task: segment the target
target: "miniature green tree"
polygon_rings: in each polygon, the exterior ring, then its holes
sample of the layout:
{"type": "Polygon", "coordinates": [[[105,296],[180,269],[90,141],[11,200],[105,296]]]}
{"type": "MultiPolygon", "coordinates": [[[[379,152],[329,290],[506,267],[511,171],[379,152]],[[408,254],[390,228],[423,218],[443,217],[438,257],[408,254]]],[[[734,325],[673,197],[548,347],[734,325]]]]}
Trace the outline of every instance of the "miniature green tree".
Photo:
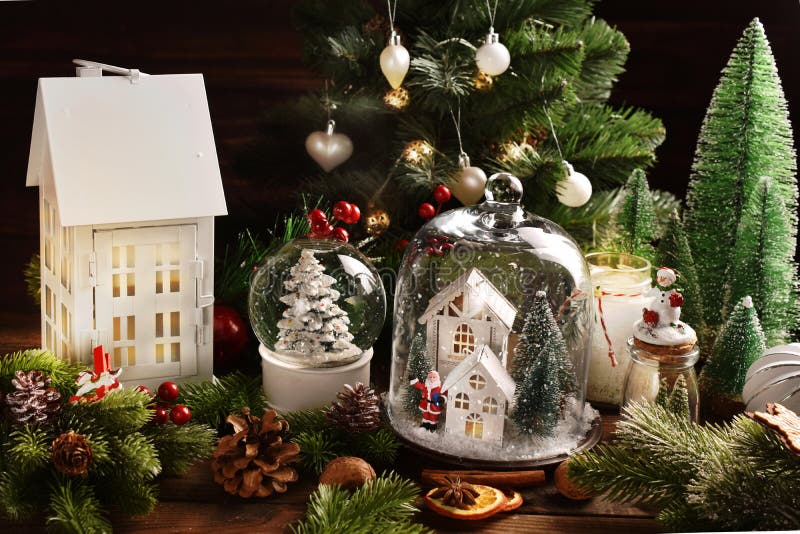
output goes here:
{"type": "MultiPolygon", "coordinates": [[[[715,90],[699,135],[687,201],[686,229],[696,263],[707,325],[716,328],[725,321],[725,292],[719,289],[719,280],[726,275],[736,250],[736,234],[745,207],[755,192],[762,176],[770,176],[777,195],[785,204],[790,233],[786,238],[793,250],[796,233],[797,190],[795,154],[787,107],[771,50],[761,23],[754,18],[738,42],[715,90]]],[[[772,303],[760,301],[759,306],[770,307],[772,303]]]]}
{"type": "MultiPolygon", "coordinates": [[[[427,350],[424,332],[421,330],[413,337],[410,349],[408,363],[408,381],[415,379],[424,382],[429,371],[434,369],[433,364],[427,354],[427,350]]],[[[406,411],[412,416],[418,415],[419,411],[419,404],[422,397],[422,392],[412,386],[408,386],[404,404],[406,411]]]]}
{"type": "Polygon", "coordinates": [[[761,357],[766,348],[764,335],[757,315],[753,305],[753,300],[748,295],[734,309],[722,330],[700,375],[700,384],[705,393],[710,395],[712,402],[719,400],[737,403],[742,401],[741,396],[747,371],[756,359],[761,357]]]}
{"type": "Polygon", "coordinates": [[[686,380],[684,376],[680,375],[671,387],[667,383],[666,378],[662,379],[659,391],[655,400],[655,403],[663,407],[672,413],[685,419],[690,420],[691,414],[688,389],[686,380]]]}
{"type": "Polygon", "coordinates": [[[635,169],[629,178],[624,188],[624,196],[620,210],[617,214],[616,221],[623,251],[653,260],[653,251],[652,241],[656,238],[657,230],[655,219],[655,213],[653,200],[644,171],[640,169],[635,169]]]}
{"type": "Polygon", "coordinates": [[[516,405],[511,418],[522,431],[541,436],[551,436],[560,417],[564,402],[576,389],[576,381],[574,371],[563,336],[555,320],[544,292],[539,290],[534,297],[531,311],[527,314],[519,342],[515,350],[515,358],[512,376],[516,381],[515,401],[516,405]]]}
{"type": "Polygon", "coordinates": [[[795,295],[796,265],[794,261],[795,244],[794,231],[782,200],[769,178],[762,178],[742,215],[729,280],[728,302],[736,302],[747,295],[752,295],[768,346],[784,343],[797,323],[795,311],[795,295]]]}
{"type": "Polygon", "coordinates": [[[679,276],[679,285],[685,298],[681,311],[682,320],[695,328],[698,332],[702,332],[704,322],[701,291],[694,259],[685,229],[677,210],[674,210],[670,216],[668,225],[659,243],[656,253],[656,266],[668,266],[677,272],[679,276]]]}

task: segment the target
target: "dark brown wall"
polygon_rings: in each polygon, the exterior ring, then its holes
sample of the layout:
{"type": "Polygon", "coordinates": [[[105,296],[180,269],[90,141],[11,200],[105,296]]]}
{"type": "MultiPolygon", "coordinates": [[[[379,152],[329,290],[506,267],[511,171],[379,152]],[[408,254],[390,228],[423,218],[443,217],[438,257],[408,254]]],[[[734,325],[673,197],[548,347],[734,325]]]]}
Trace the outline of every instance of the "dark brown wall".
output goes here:
{"type": "MultiPolygon", "coordinates": [[[[71,60],[77,57],[137,68],[150,73],[204,72],[231,217],[217,220],[222,238],[238,227],[241,214],[263,213],[264,224],[272,223],[276,210],[286,205],[286,191],[270,191],[236,177],[232,164],[238,152],[256,133],[255,123],[259,110],[318,84],[300,62],[300,40],[290,27],[291,0],[173,1],[136,0],[127,2],[102,0],[0,1],[0,242],[0,309],[30,308],[21,278],[22,267],[38,245],[37,192],[24,186],[37,77],[73,75],[71,60]]],[[[597,15],[616,25],[627,35],[632,47],[628,68],[614,92],[614,100],[649,109],[664,120],[669,135],[659,152],[659,165],[650,175],[655,186],[684,193],[697,131],[718,75],[743,27],[755,16],[761,17],[773,47],[794,116],[800,109],[800,66],[797,52],[800,48],[800,6],[793,0],[734,1],[706,0],[662,2],[635,0],[609,0],[597,6],[597,15]]]]}

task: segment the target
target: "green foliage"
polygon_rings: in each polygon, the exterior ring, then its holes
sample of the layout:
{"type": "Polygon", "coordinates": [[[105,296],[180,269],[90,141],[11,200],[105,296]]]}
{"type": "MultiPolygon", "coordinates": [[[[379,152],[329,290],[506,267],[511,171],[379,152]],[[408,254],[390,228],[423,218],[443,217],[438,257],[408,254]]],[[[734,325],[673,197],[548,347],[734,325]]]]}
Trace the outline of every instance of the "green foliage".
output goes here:
{"type": "Polygon", "coordinates": [[[69,479],[64,479],[53,485],[50,504],[51,515],[47,520],[48,530],[73,534],[99,534],[111,531],[111,525],[104,516],[103,507],[86,482],[69,479]]]}
{"type": "Polygon", "coordinates": [[[667,383],[666,377],[662,379],[659,386],[659,391],[654,402],[674,414],[687,419],[691,419],[691,414],[688,389],[686,380],[684,375],[680,375],[671,386],[667,383]]]}
{"type": "Polygon", "coordinates": [[[23,274],[25,280],[27,293],[38,307],[41,301],[41,271],[40,256],[38,252],[35,252],[31,257],[24,269],[23,274]]]}
{"type": "Polygon", "coordinates": [[[306,471],[320,474],[327,463],[337,457],[354,455],[362,457],[377,468],[391,466],[396,459],[400,444],[394,433],[384,428],[362,433],[352,433],[346,432],[336,426],[327,418],[323,409],[293,411],[283,416],[289,424],[289,432],[288,439],[300,445],[300,464],[306,471]]]}
{"type": "Polygon", "coordinates": [[[753,297],[754,304],[762,325],[768,346],[775,346],[786,342],[791,332],[797,324],[797,303],[795,286],[797,265],[794,261],[795,245],[795,229],[791,226],[790,217],[771,179],[766,177],[761,179],[744,209],[737,233],[736,246],[732,259],[728,295],[728,307],[749,295],[753,297]]]}
{"type": "MultiPolygon", "coordinates": [[[[427,349],[424,331],[420,329],[415,335],[412,340],[409,354],[407,379],[410,381],[414,379],[424,382],[428,372],[434,369],[433,363],[427,354],[427,349]]],[[[406,394],[404,400],[404,407],[407,413],[413,417],[419,416],[419,404],[422,398],[422,392],[409,384],[406,390],[406,394]]]]}
{"type": "Polygon", "coordinates": [[[14,390],[11,381],[14,377],[15,371],[20,370],[26,373],[33,370],[39,370],[51,378],[51,386],[60,391],[63,396],[69,396],[76,390],[75,379],[78,372],[85,370],[85,366],[60,359],[49,351],[38,349],[29,349],[8,354],[0,358],[0,390],[5,391],[14,390]]]}
{"type": "Polygon", "coordinates": [[[534,296],[531,310],[527,313],[519,341],[515,349],[512,375],[517,385],[515,392],[516,406],[510,417],[523,432],[544,436],[552,435],[559,419],[565,399],[575,393],[577,387],[573,366],[568,354],[566,343],[553,315],[545,293],[541,291],[534,296]]]}
{"type": "MultiPolygon", "coordinates": [[[[696,263],[707,324],[712,327],[720,326],[726,319],[726,291],[720,289],[720,280],[728,279],[734,256],[738,252],[737,231],[763,176],[769,176],[776,194],[786,207],[786,223],[791,230],[773,257],[771,250],[761,261],[780,261],[786,247],[795,248],[797,212],[796,161],[787,107],[771,50],[761,23],[754,18],[739,40],[715,90],[700,132],[687,199],[686,228],[696,263]]],[[[773,308],[773,302],[758,302],[765,308],[773,308]]]]}
{"type": "Polygon", "coordinates": [[[654,258],[654,250],[652,244],[658,233],[656,222],[654,204],[645,173],[640,169],[635,169],[628,180],[623,190],[623,197],[614,218],[613,223],[616,227],[616,244],[609,244],[612,249],[643,257],[653,262],[654,258]]]}
{"type": "Polygon", "coordinates": [[[656,266],[667,266],[673,269],[679,275],[678,282],[685,300],[681,308],[681,319],[695,328],[702,335],[704,331],[704,319],[702,303],[702,298],[696,266],[682,220],[676,209],[670,214],[668,227],[659,243],[656,255],[656,266]]]}
{"type": "Polygon", "coordinates": [[[14,466],[15,472],[21,475],[26,475],[45,466],[50,459],[53,437],[44,426],[33,425],[24,425],[10,434],[10,440],[7,452],[9,463],[14,466]]]}
{"type": "Polygon", "coordinates": [[[249,407],[254,414],[260,414],[267,409],[267,401],[262,388],[261,376],[249,376],[237,371],[219,378],[215,381],[207,381],[199,383],[186,383],[181,385],[180,394],[178,402],[188,405],[192,411],[193,421],[209,425],[213,428],[220,428],[229,414],[237,411],[243,407],[249,407]]]}
{"type": "Polygon", "coordinates": [[[408,534],[432,532],[420,524],[412,522],[412,516],[419,510],[413,505],[420,492],[414,483],[395,474],[391,473],[369,482],[351,494],[347,491],[337,486],[322,485],[311,495],[305,519],[291,528],[294,534],[330,534],[340,532],[351,534],[370,534],[374,532],[408,534]]]}
{"type": "Polygon", "coordinates": [[[186,473],[190,467],[200,460],[211,456],[215,448],[216,442],[216,432],[207,425],[193,421],[181,426],[168,424],[162,425],[149,425],[143,428],[144,434],[151,440],[157,451],[158,457],[162,465],[162,472],[167,475],[180,475],[186,473]]]}
{"type": "Polygon", "coordinates": [[[147,407],[151,400],[146,393],[133,389],[120,389],[112,390],[102,398],[101,402],[89,402],[83,401],[73,404],[67,413],[76,427],[81,429],[83,433],[87,433],[89,429],[95,429],[99,433],[124,435],[129,432],[137,430],[150,421],[153,412],[147,407]]]}
{"type": "Polygon", "coordinates": [[[749,297],[745,297],[733,310],[715,343],[711,354],[700,374],[700,384],[712,392],[729,398],[741,400],[746,374],[750,366],[761,357],[766,349],[764,334],[752,302],[749,297]]]}
{"type": "Polygon", "coordinates": [[[784,447],[776,435],[752,420],[739,416],[731,423],[701,426],[657,404],[633,404],[625,408],[625,417],[618,426],[617,440],[571,458],[569,465],[569,476],[580,486],[618,502],[646,503],[659,509],[657,519],[672,531],[698,531],[779,530],[800,528],[800,459],[784,447]]]}
{"type": "Polygon", "coordinates": [[[215,267],[215,297],[218,302],[233,302],[244,297],[248,291],[250,278],[254,268],[262,262],[266,255],[266,246],[247,229],[238,234],[236,241],[232,245],[226,244],[224,254],[215,267]]]}

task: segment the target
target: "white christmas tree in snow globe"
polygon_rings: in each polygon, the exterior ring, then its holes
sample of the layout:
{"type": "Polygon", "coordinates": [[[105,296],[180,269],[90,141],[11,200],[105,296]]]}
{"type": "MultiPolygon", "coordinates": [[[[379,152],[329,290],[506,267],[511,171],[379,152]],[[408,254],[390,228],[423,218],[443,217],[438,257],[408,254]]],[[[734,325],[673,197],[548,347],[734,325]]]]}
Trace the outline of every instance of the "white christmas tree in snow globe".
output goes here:
{"type": "Polygon", "coordinates": [[[288,292],[279,300],[288,306],[283,313],[282,319],[277,323],[280,329],[275,347],[276,351],[292,354],[307,358],[313,363],[321,365],[351,360],[362,352],[352,341],[354,336],[349,332],[350,321],[346,312],[337,305],[341,293],[332,287],[337,280],[326,274],[324,266],[317,259],[313,250],[304,249],[298,262],[290,271],[291,278],[283,283],[288,292]]]}

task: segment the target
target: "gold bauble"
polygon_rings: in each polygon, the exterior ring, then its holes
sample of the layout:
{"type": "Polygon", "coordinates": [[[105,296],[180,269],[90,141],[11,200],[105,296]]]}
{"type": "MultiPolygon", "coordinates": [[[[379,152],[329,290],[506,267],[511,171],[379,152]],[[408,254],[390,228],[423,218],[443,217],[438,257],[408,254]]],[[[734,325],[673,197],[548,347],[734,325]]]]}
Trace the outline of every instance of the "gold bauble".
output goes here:
{"type": "Polygon", "coordinates": [[[493,77],[479,70],[476,74],[473,83],[476,89],[480,92],[487,92],[492,89],[493,83],[493,77]]]}
{"type": "Polygon", "coordinates": [[[398,88],[389,90],[384,96],[383,99],[384,104],[390,109],[397,111],[401,111],[407,107],[410,101],[409,92],[403,87],[398,87],[398,88]]]}
{"type": "Polygon", "coordinates": [[[498,151],[498,159],[502,162],[508,163],[509,162],[516,162],[520,160],[529,153],[534,153],[535,151],[533,147],[525,141],[520,142],[508,141],[501,144],[498,151]]]}
{"type": "Polygon", "coordinates": [[[413,140],[406,145],[402,153],[402,159],[408,163],[417,165],[430,158],[433,154],[433,147],[427,142],[423,140],[413,140]]]}
{"type": "Polygon", "coordinates": [[[364,217],[364,224],[366,232],[371,235],[379,235],[389,228],[391,221],[389,214],[386,210],[374,206],[368,208],[364,217]]]}

